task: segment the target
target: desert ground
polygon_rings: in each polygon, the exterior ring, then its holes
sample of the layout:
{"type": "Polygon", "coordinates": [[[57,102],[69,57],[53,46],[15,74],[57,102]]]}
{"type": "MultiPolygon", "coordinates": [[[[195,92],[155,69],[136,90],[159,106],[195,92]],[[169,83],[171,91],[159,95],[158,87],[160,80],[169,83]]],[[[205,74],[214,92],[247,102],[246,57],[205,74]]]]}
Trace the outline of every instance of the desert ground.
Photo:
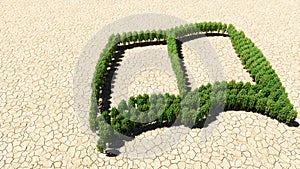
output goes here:
{"type": "MultiPolygon", "coordinates": [[[[238,30],[242,30],[262,51],[280,78],[296,111],[300,112],[300,32],[300,1],[293,0],[251,1],[218,0],[212,1],[205,0],[161,1],[112,1],[91,0],[87,1],[77,0],[70,1],[2,0],[0,4],[0,145],[0,168],[292,168],[298,168],[300,164],[300,127],[291,127],[270,118],[256,113],[231,111],[221,113],[210,127],[201,129],[191,129],[180,127],[162,128],[142,133],[135,140],[128,142],[119,150],[123,153],[116,157],[109,157],[98,152],[96,148],[97,136],[89,131],[87,117],[89,109],[90,84],[97,58],[111,31],[127,31],[134,28],[140,29],[158,27],[172,27],[181,23],[190,23],[208,21],[217,21],[233,24],[238,30]],[[130,19],[145,15],[150,16],[169,16],[164,19],[157,18],[161,23],[146,20],[142,25],[132,25],[130,19]],[[112,23],[122,23],[116,29],[112,23]],[[204,139],[200,139],[206,133],[211,134],[204,139]]],[[[113,88],[116,92],[111,95],[116,102],[130,94],[150,92],[159,88],[163,92],[177,93],[175,77],[170,70],[168,63],[162,61],[161,70],[149,69],[138,72],[130,71],[119,71],[113,88]],[[122,77],[126,82],[125,91],[121,88],[115,87],[122,85],[122,77]],[[128,72],[133,72],[128,80],[128,72]]],[[[232,48],[229,39],[224,37],[207,37],[206,39],[219,57],[223,68],[224,79],[251,82],[251,78],[243,68],[232,48]]],[[[188,43],[182,48],[187,59],[188,71],[192,76],[192,87],[209,82],[207,73],[200,74],[205,68],[195,57],[202,54],[189,50],[188,43]]],[[[144,49],[160,53],[149,53],[156,57],[163,57],[167,51],[162,45],[154,49],[150,48],[144,49]]],[[[125,59],[119,70],[138,64],[125,59]]],[[[124,54],[133,59],[140,49],[132,49],[124,54]]],[[[296,121],[300,123],[300,113],[296,121]]]]}

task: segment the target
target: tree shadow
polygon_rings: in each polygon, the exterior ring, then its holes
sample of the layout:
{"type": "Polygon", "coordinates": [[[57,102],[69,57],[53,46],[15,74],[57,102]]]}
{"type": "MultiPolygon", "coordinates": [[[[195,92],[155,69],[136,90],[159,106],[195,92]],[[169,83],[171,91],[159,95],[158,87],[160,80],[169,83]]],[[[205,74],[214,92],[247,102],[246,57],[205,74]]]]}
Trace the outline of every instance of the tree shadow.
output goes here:
{"type": "Polygon", "coordinates": [[[126,142],[134,140],[135,137],[147,131],[155,130],[156,129],[166,127],[177,126],[181,124],[168,123],[166,122],[161,123],[155,122],[151,122],[153,123],[146,124],[142,126],[134,128],[131,130],[127,132],[121,133],[116,133],[114,136],[114,138],[110,145],[109,150],[111,150],[115,151],[115,154],[117,154],[118,149],[125,145],[125,141],[126,142]]]}
{"type": "Polygon", "coordinates": [[[113,86],[115,78],[115,75],[117,75],[116,70],[118,70],[118,67],[122,61],[123,56],[125,49],[124,51],[123,47],[118,47],[118,49],[114,56],[115,56],[111,64],[109,65],[108,70],[106,77],[104,81],[104,85],[102,91],[101,89],[101,93],[100,98],[102,98],[102,104],[100,108],[101,112],[105,110],[109,110],[111,107],[110,108],[111,102],[111,96],[112,92],[111,90],[113,86]]]}
{"type": "Polygon", "coordinates": [[[184,79],[186,83],[187,87],[187,92],[190,92],[191,90],[191,85],[188,75],[187,68],[184,61],[184,57],[182,53],[182,46],[183,42],[179,40],[176,40],[177,47],[177,51],[179,55],[180,61],[179,59],[181,68],[183,71],[184,75],[184,79]]]}
{"type": "Polygon", "coordinates": [[[292,127],[299,127],[299,123],[297,121],[294,121],[290,122],[291,123],[287,126],[292,127]]]}
{"type": "Polygon", "coordinates": [[[213,37],[211,36],[216,37],[216,36],[223,37],[229,37],[229,35],[228,34],[214,33],[195,33],[197,34],[193,34],[186,36],[184,36],[176,39],[182,43],[188,42],[196,39],[208,37],[213,37]]]}

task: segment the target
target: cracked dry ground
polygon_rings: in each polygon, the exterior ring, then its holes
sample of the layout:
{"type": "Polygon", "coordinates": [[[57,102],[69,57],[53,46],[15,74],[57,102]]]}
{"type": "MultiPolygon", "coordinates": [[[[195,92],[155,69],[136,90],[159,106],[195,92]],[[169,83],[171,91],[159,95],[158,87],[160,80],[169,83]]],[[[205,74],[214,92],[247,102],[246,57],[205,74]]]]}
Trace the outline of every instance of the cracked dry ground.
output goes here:
{"type": "MultiPolygon", "coordinates": [[[[282,1],[276,0],[269,2],[260,0],[250,1],[198,1],[194,0],[178,2],[170,1],[163,3],[159,1],[130,1],[126,2],[118,1],[112,1],[102,2],[94,0],[88,1],[40,1],[28,0],[24,1],[4,0],[0,5],[0,113],[0,168],[160,168],[297,168],[300,164],[300,128],[292,128],[264,116],[253,113],[239,112],[227,112],[220,115],[215,123],[214,132],[206,141],[199,138],[205,130],[201,129],[192,129],[186,135],[186,129],[180,129],[184,137],[174,148],[154,158],[128,158],[121,156],[110,158],[98,153],[95,148],[95,138],[86,131],[79,120],[73,106],[74,102],[73,86],[74,70],[82,50],[88,41],[98,30],[117,19],[132,15],[148,12],[161,13],[178,17],[189,22],[214,21],[221,21],[225,23],[231,23],[253,40],[263,52],[272,65],[284,85],[295,108],[299,112],[300,71],[299,48],[300,44],[299,23],[300,1],[282,1]]],[[[218,46],[216,50],[223,54],[232,52],[225,46],[223,40],[219,41],[209,40],[213,46],[218,46]]],[[[156,135],[169,129],[164,128],[144,133],[138,137],[141,138],[156,135]]],[[[228,69],[229,73],[240,69],[228,69]]],[[[224,61],[225,66],[232,63],[224,61]]],[[[246,76],[239,80],[247,80],[246,76]]],[[[243,77],[242,72],[238,74],[243,77]]]]}

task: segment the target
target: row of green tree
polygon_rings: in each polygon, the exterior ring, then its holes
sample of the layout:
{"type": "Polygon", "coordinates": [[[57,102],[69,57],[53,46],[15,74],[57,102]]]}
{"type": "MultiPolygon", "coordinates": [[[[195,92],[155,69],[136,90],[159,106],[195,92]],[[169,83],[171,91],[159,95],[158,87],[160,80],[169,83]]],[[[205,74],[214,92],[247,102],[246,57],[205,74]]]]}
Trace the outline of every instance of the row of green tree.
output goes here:
{"type": "Polygon", "coordinates": [[[169,36],[174,35],[176,38],[196,33],[204,32],[206,33],[210,32],[211,33],[213,32],[220,33],[224,34],[227,30],[227,24],[224,24],[220,22],[203,22],[201,23],[188,24],[184,25],[178,26],[174,28],[163,30],[159,29],[159,30],[151,30],[142,31],[124,32],[121,34],[117,33],[115,36],[117,40],[117,44],[122,44],[124,45],[132,43],[137,43],[153,41],[159,41],[164,40],[166,41],[169,36]]]}
{"type": "Polygon", "coordinates": [[[118,40],[116,36],[112,34],[109,38],[108,42],[100,55],[100,56],[96,64],[95,71],[93,75],[93,77],[91,85],[92,91],[91,100],[91,104],[89,116],[89,124],[92,131],[94,132],[96,131],[98,127],[97,120],[96,120],[99,115],[99,109],[101,105],[100,106],[99,99],[100,99],[105,80],[107,76],[108,72],[108,68],[111,63],[115,53],[117,49],[117,44],[118,40]]]}
{"type": "MultiPolygon", "coordinates": [[[[228,28],[228,34],[231,40],[233,47],[240,58],[241,62],[248,71],[260,90],[257,96],[259,99],[258,101],[265,104],[266,111],[266,115],[277,119],[288,124],[297,117],[297,112],[293,108],[293,106],[290,102],[283,86],[279,78],[272,67],[269,61],[265,57],[261,51],[255,45],[250,39],[246,37],[243,31],[237,31],[234,26],[230,24],[228,28]]],[[[263,112],[265,110],[261,108],[255,110],[263,112]]]]}
{"type": "Polygon", "coordinates": [[[216,82],[213,84],[202,85],[197,89],[188,93],[184,99],[178,96],[168,94],[153,94],[149,96],[146,94],[135,97],[130,97],[128,104],[123,100],[119,103],[118,108],[114,107],[111,111],[103,111],[102,116],[106,122],[100,125],[110,125],[112,129],[108,131],[107,127],[99,126],[99,135],[104,137],[99,137],[98,148],[103,148],[105,142],[109,142],[108,136],[102,136],[108,134],[113,136],[112,130],[122,134],[129,133],[136,128],[145,126],[151,123],[164,124],[171,124],[176,121],[181,124],[191,127],[196,125],[208,116],[209,112],[213,111],[217,111],[240,110],[256,112],[276,119],[282,122],[289,123],[291,119],[286,112],[293,108],[292,104],[285,105],[289,102],[283,90],[277,93],[275,92],[268,97],[265,96],[263,91],[259,89],[259,86],[250,84],[249,82],[245,83],[232,81],[228,82],[222,81],[224,82],[216,82]]]}
{"type": "Polygon", "coordinates": [[[168,55],[170,59],[171,65],[176,77],[178,89],[179,89],[179,93],[183,96],[185,96],[187,93],[187,83],[184,74],[184,72],[181,65],[180,61],[178,48],[177,43],[175,38],[169,37],[168,36],[167,43],[168,55]]]}

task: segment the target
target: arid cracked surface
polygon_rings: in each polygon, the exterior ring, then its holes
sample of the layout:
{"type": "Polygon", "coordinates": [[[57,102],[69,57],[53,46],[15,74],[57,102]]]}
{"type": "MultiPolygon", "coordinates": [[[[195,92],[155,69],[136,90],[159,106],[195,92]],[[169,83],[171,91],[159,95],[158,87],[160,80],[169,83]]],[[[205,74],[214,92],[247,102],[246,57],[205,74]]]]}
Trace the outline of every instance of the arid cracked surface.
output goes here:
{"type": "MultiPolygon", "coordinates": [[[[147,13],[156,13],[174,16],[187,22],[218,21],[235,25],[238,30],[243,30],[248,37],[252,39],[265,55],[282,81],[296,110],[300,113],[300,58],[300,34],[298,30],[300,26],[300,1],[264,1],[260,0],[250,1],[198,1],[194,0],[186,1],[115,1],[32,1],[23,1],[5,0],[0,2],[0,139],[0,168],[297,168],[300,164],[300,127],[289,127],[267,117],[252,112],[225,112],[220,114],[214,122],[204,129],[190,129],[182,127],[161,128],[143,133],[120,149],[123,153],[116,157],[107,157],[96,150],[96,137],[86,129],[85,115],[81,115],[74,107],[75,88],[88,88],[90,83],[83,78],[82,86],[74,86],[75,68],[84,48],[88,42],[100,29],[117,20],[131,15],[147,13]],[[168,132],[181,139],[172,144],[172,139],[163,135],[168,132]],[[131,147],[138,147],[143,145],[147,147],[137,150],[149,149],[153,152],[132,151],[131,147]],[[140,144],[151,138],[148,144],[140,144]]],[[[224,78],[245,81],[251,81],[250,77],[242,67],[231,47],[228,39],[216,37],[207,38],[220,57],[224,72],[224,78]]],[[[163,92],[176,92],[175,83],[172,74],[164,72],[161,77],[156,75],[160,70],[144,71],[131,78],[128,90],[129,94],[136,94],[133,88],[141,82],[140,78],[149,75],[151,81],[162,77],[170,83],[170,88],[162,88],[163,92]]],[[[195,57],[192,51],[184,50],[187,55],[185,63],[190,64],[189,69],[192,86],[196,87],[201,84],[206,84],[209,80],[205,74],[191,74],[199,71],[205,71],[200,63],[191,61],[195,57]]],[[[145,83],[143,87],[137,87],[138,91],[144,92],[149,84],[145,83]]],[[[88,106],[90,100],[83,100],[85,105],[82,109],[88,106]]],[[[300,114],[296,120],[300,123],[300,114]]],[[[83,95],[90,95],[82,90],[83,95]]],[[[157,85],[167,85],[162,83],[157,85]]]]}

